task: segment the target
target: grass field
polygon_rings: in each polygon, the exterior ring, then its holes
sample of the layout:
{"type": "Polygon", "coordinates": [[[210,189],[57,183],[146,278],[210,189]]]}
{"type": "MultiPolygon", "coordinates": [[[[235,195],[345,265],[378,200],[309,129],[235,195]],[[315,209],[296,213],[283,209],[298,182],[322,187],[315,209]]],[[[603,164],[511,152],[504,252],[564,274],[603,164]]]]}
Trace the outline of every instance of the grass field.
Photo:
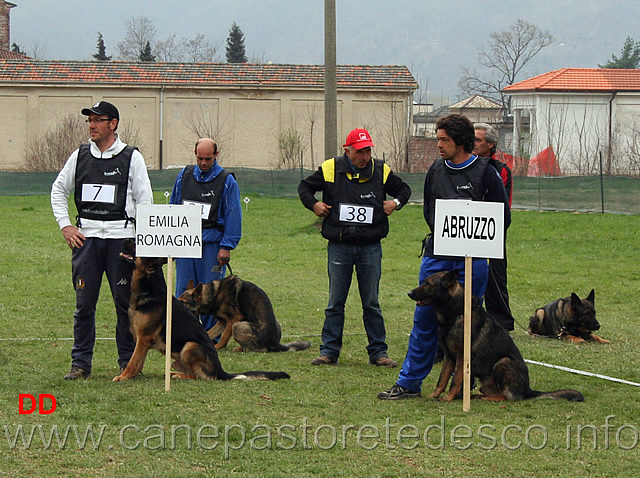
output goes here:
{"type": "MultiPolygon", "coordinates": [[[[69,370],[73,303],[69,253],[51,213],[47,197],[0,197],[2,253],[0,257],[0,476],[381,476],[507,477],[572,476],[634,476],[640,466],[638,450],[638,387],[533,365],[529,366],[533,389],[575,388],[585,394],[585,403],[543,400],[502,403],[472,402],[471,411],[462,412],[462,402],[442,403],[427,399],[384,402],[375,395],[393,384],[399,369],[380,369],[368,365],[357,289],[352,290],[348,301],[344,346],[338,367],[311,367],[310,362],[317,354],[327,297],[326,244],[314,226],[315,217],[296,200],[252,196],[244,215],[243,239],[231,258],[234,273],[261,286],[270,296],[286,339],[301,338],[313,341],[310,351],[280,354],[234,353],[232,345],[219,353],[226,371],[285,370],[292,380],[273,382],[231,382],[173,381],[170,393],[164,391],[164,356],[150,351],[143,376],[125,383],[111,383],[118,371],[114,338],[115,319],[108,289],[104,287],[97,314],[98,335],[91,379],[69,383],[61,378],[69,370]],[[19,394],[51,394],[58,407],[49,415],[18,414],[19,394]]],[[[515,211],[508,238],[510,295],[517,324],[513,336],[525,358],[640,383],[636,346],[640,339],[640,321],[637,311],[640,273],[639,224],[637,216],[515,211]],[[601,335],[612,343],[573,345],[559,341],[528,337],[525,332],[529,316],[536,307],[574,291],[583,297],[594,287],[601,335]]],[[[383,243],[383,274],[380,299],[386,322],[390,357],[404,359],[414,308],[406,293],[417,284],[420,243],[426,232],[420,205],[409,205],[391,217],[391,233],[383,243]]],[[[432,391],[440,368],[438,364],[423,385],[424,393],[432,391]]]]}

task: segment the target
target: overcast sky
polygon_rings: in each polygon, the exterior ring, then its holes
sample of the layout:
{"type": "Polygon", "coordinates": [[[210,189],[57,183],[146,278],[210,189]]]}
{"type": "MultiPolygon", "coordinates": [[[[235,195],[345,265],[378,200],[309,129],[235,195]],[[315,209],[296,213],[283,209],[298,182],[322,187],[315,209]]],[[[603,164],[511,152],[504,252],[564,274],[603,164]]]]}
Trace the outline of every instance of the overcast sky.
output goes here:
{"type": "MultiPolygon", "coordinates": [[[[477,51],[488,44],[490,33],[505,29],[519,17],[548,30],[556,39],[553,45],[542,51],[522,74],[520,80],[558,68],[569,67],[594,68],[610,59],[612,52],[618,56],[627,35],[639,41],[640,2],[632,0],[496,0],[492,2],[453,0],[438,2],[423,0],[337,0],[337,60],[339,64],[406,65],[423,86],[428,83],[430,98],[445,94],[451,103],[458,99],[457,83],[463,66],[472,68],[477,65],[477,51]]],[[[29,54],[36,48],[41,59],[90,60],[96,51],[97,32],[103,33],[108,55],[116,55],[116,44],[124,39],[127,20],[145,15],[156,27],[156,40],[164,40],[174,33],[177,40],[202,34],[222,48],[220,60],[224,62],[224,44],[234,20],[244,32],[247,56],[275,63],[322,64],[324,59],[324,0],[147,0],[110,0],[106,2],[93,2],[85,0],[10,0],[18,6],[11,10],[11,39],[29,54]]]]}

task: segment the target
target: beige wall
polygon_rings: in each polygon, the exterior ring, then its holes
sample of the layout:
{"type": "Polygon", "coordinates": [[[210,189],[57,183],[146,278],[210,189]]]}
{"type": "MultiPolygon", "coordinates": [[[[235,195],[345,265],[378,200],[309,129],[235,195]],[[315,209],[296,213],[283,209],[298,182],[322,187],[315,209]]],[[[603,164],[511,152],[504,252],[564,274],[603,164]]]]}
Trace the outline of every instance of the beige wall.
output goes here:
{"type": "MultiPolygon", "coordinates": [[[[119,132],[125,142],[135,142],[140,149],[149,167],[154,169],[181,166],[193,161],[193,145],[197,137],[196,130],[212,135],[218,141],[221,151],[220,161],[223,165],[270,169],[276,164],[278,152],[277,137],[280,131],[293,127],[300,133],[305,144],[304,161],[307,168],[317,167],[324,158],[324,95],[322,89],[214,89],[142,87],[130,88],[71,86],[2,86],[0,92],[0,170],[20,170],[24,160],[24,151],[29,141],[35,140],[53,126],[56,119],[71,114],[80,115],[80,110],[101,100],[110,101],[118,107],[121,117],[119,132]],[[127,140],[126,131],[135,131],[138,141],[127,140]],[[313,160],[310,154],[313,137],[313,160]]],[[[353,90],[338,92],[338,147],[342,144],[348,132],[355,127],[368,127],[376,145],[375,156],[382,157],[396,147],[391,129],[406,128],[409,91],[364,92],[353,90]]]]}

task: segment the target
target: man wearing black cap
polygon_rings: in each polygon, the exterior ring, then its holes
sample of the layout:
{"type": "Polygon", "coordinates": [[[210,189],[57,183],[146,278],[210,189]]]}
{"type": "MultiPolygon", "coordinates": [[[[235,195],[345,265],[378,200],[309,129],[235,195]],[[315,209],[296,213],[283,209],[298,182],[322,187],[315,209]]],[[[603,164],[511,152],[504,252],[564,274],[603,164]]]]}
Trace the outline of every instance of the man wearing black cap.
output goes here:
{"type": "Polygon", "coordinates": [[[329,302],[326,310],[319,356],[312,361],[312,365],[336,365],[341,350],[344,321],[344,309],[355,267],[363,310],[363,320],[369,342],[367,349],[370,364],[385,367],[396,367],[397,362],[388,357],[385,326],[378,299],[382,252],[380,241],[388,234],[388,216],[401,207],[411,198],[411,188],[380,159],[372,159],[371,150],[374,145],[367,130],[355,129],[350,132],[344,145],[344,155],[326,160],[315,173],[300,182],[298,192],[303,205],[323,219],[322,234],[328,243],[329,302]],[[316,191],[323,191],[322,202],[315,198],[316,191]],[[394,199],[387,200],[387,194],[394,199]]]}
{"type": "Polygon", "coordinates": [[[71,353],[72,361],[71,370],[63,378],[70,380],[88,377],[91,373],[95,332],[95,312],[103,275],[107,275],[117,314],[116,340],[120,370],[125,368],[135,347],[135,342],[129,330],[128,308],[133,265],[119,257],[125,239],[135,237],[134,220],[137,204],[152,204],[152,192],[144,159],[137,149],[122,142],[116,132],[119,122],[119,112],[114,105],[102,100],[93,106],[82,110],[89,128],[90,141],[73,152],[52,185],[51,202],[54,215],[65,240],[72,251],[72,275],[76,298],[76,308],[74,314],[74,341],[71,353]],[[68,208],[68,198],[73,190],[78,214],[74,225],[71,221],[68,208]]]}

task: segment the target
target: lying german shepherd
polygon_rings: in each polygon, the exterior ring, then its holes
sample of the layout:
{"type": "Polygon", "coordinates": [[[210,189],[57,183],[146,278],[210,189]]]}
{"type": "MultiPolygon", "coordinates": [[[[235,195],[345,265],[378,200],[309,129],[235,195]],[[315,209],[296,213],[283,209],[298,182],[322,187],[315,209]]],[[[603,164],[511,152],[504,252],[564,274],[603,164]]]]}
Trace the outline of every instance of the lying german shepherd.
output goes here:
{"type": "MultiPolygon", "coordinates": [[[[134,257],[123,252],[121,256],[128,260],[135,260],[135,268],[132,276],[129,315],[131,331],[136,341],[134,352],[126,368],[120,375],[115,377],[112,381],[122,381],[136,377],[142,370],[148,350],[153,348],[165,354],[166,350],[165,338],[166,330],[166,300],[167,288],[162,269],[165,259],[134,257]]],[[[187,379],[228,380],[234,379],[247,380],[270,380],[290,378],[286,372],[269,372],[255,371],[238,374],[227,373],[223,369],[214,346],[199,320],[179,301],[173,296],[171,355],[174,360],[173,367],[178,373],[172,373],[172,377],[187,379]]]]}
{"type": "MultiPolygon", "coordinates": [[[[573,401],[583,401],[584,397],[580,392],[568,389],[549,392],[534,391],[530,388],[528,369],[519,350],[511,337],[499,323],[484,310],[480,299],[473,297],[471,320],[471,375],[478,378],[482,385],[480,398],[493,401],[508,400],[512,401],[543,397],[573,401]]],[[[457,271],[435,273],[430,276],[417,288],[409,292],[409,297],[417,302],[417,305],[432,305],[437,316],[439,340],[444,350],[444,360],[436,388],[430,397],[438,398],[445,390],[450,378],[454,374],[452,386],[447,394],[443,397],[443,401],[451,401],[460,393],[463,380],[464,287],[457,279],[457,271]]]]}
{"type": "Polygon", "coordinates": [[[232,275],[220,280],[214,280],[208,283],[199,283],[195,288],[192,281],[188,283],[188,288],[179,298],[195,315],[214,315],[218,322],[207,333],[212,340],[222,334],[219,341],[215,346],[217,350],[225,347],[232,336],[241,345],[235,351],[276,352],[305,350],[312,345],[307,341],[295,341],[285,344],[280,343],[281,337],[281,327],[275,316],[272,305],[267,295],[263,290],[253,283],[232,275]]]}
{"type": "Polygon", "coordinates": [[[530,318],[528,330],[529,334],[538,336],[553,337],[576,343],[582,343],[586,341],[595,341],[601,343],[609,343],[609,341],[597,336],[592,332],[599,329],[600,325],[596,318],[596,314],[594,305],[595,291],[592,289],[589,295],[584,299],[580,299],[578,295],[573,292],[570,297],[555,300],[536,310],[530,318]]]}

